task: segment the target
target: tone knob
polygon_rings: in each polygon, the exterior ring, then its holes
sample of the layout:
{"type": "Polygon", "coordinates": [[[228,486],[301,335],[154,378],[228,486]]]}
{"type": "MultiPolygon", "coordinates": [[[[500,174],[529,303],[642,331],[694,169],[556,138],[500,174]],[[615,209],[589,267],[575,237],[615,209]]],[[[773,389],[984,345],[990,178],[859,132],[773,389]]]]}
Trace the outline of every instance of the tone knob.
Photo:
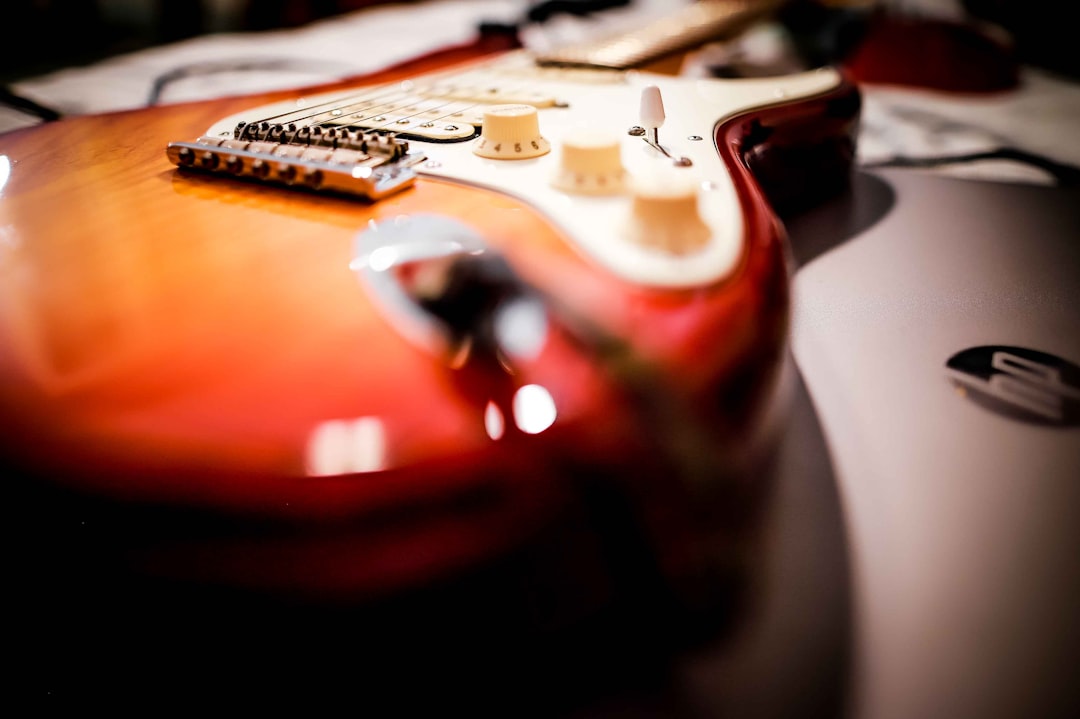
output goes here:
{"type": "Polygon", "coordinates": [[[700,183],[696,175],[672,167],[669,171],[656,171],[633,177],[630,183],[631,203],[625,231],[628,239],[640,246],[676,255],[685,255],[701,249],[708,243],[713,230],[703,221],[699,208],[700,183]]]}
{"type": "Polygon", "coordinates": [[[622,161],[618,135],[594,129],[578,129],[569,134],[562,143],[559,169],[551,182],[556,188],[570,193],[600,195],[622,193],[625,188],[625,172],[622,161]]]}
{"type": "Polygon", "coordinates": [[[505,104],[488,107],[483,113],[481,135],[472,148],[477,156],[494,159],[526,159],[540,156],[550,152],[550,143],[540,135],[537,108],[526,104],[505,104]]]}

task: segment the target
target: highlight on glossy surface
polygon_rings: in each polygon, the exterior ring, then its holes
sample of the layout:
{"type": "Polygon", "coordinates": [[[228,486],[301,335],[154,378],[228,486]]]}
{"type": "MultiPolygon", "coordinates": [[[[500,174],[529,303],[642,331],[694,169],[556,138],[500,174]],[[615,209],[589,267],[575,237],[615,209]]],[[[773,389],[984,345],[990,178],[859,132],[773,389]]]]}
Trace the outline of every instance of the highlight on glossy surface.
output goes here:
{"type": "Polygon", "coordinates": [[[391,325],[414,341],[434,352],[444,354],[451,350],[444,330],[430,313],[420,307],[415,291],[437,293],[438,287],[425,288],[427,283],[439,283],[441,263],[463,255],[476,255],[485,252],[487,245],[477,231],[465,223],[447,216],[428,213],[401,215],[380,223],[372,222],[355,236],[349,268],[356,272],[376,307],[384,314],[391,325]],[[409,265],[416,270],[411,274],[412,286],[405,288],[397,271],[409,265]]]}
{"type": "Polygon", "coordinates": [[[517,427],[523,432],[530,434],[538,434],[546,430],[554,424],[558,414],[554,399],[549,391],[545,387],[535,384],[521,386],[516,392],[513,399],[514,420],[517,427]]]}
{"type": "Polygon", "coordinates": [[[385,469],[387,461],[386,435],[383,422],[378,417],[362,417],[354,419],[328,420],[317,425],[312,432],[307,448],[307,473],[312,476],[330,476],[372,472],[385,469]]]}

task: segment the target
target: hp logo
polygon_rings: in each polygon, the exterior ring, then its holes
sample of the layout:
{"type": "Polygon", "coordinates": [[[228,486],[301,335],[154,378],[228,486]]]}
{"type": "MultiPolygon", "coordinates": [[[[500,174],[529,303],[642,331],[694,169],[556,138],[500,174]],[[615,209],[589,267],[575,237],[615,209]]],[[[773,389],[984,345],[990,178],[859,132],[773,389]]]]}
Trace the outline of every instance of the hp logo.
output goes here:
{"type": "Polygon", "coordinates": [[[964,350],[952,356],[946,363],[949,377],[966,396],[987,408],[1019,420],[1059,426],[1080,425],[1080,366],[1050,354],[1024,348],[1008,346],[982,346],[964,350]]]}

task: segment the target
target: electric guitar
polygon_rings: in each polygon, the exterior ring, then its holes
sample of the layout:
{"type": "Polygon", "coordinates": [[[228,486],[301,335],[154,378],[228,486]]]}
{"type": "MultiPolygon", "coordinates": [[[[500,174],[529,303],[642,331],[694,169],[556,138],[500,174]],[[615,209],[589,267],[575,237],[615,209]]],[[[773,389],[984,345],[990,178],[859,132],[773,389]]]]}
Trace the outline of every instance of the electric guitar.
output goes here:
{"type": "MultiPolygon", "coordinates": [[[[437,53],[368,77],[297,93],[246,96],[68,119],[0,136],[0,471],[20,500],[24,541],[50,563],[26,559],[25,575],[51,588],[48,608],[76,584],[102,617],[144,616],[149,607],[219,606],[206,597],[244,597],[230,617],[237,623],[257,606],[374,607],[433,591],[476,620],[508,627],[567,627],[617,606],[709,613],[727,586],[717,572],[744,560],[739,539],[764,489],[755,473],[768,451],[787,339],[790,270],[781,213],[845,182],[859,109],[858,90],[833,68],[764,79],[697,79],[648,70],[648,56],[621,62],[594,49],[541,56],[496,41],[437,53]]],[[[670,50],[694,34],[674,33],[669,22],[653,49],[670,50]]],[[[201,625],[170,614],[176,640],[201,625]]]]}

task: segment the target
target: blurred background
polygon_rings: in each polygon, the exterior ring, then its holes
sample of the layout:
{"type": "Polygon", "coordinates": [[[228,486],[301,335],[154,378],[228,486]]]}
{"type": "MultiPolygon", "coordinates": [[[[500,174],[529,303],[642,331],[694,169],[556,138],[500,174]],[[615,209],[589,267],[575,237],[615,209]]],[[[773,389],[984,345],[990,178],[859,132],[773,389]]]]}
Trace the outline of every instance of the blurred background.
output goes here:
{"type": "MultiPolygon", "coordinates": [[[[0,46],[0,133],[64,117],[265,91],[303,88],[365,74],[447,47],[470,44],[493,33],[533,51],[576,45],[669,16],[694,0],[237,0],[9,0],[6,25],[15,40],[0,46]]],[[[1080,53],[1074,52],[1068,3],[1034,0],[760,0],[773,5],[766,20],[735,37],[707,44],[688,58],[680,73],[719,77],[774,76],[826,65],[842,67],[865,91],[858,160],[863,168],[900,164],[971,177],[1050,183],[1080,178],[1080,147],[1070,140],[1080,114],[1080,53]]]]}
{"type": "MultiPolygon", "coordinates": [[[[74,65],[82,65],[120,54],[207,34],[291,28],[374,5],[390,4],[384,0],[146,0],[9,0],[5,5],[9,32],[14,29],[19,41],[0,44],[0,82],[7,82],[74,65]]],[[[799,31],[826,33],[838,29],[837,15],[846,19],[853,8],[864,10],[871,7],[898,17],[959,19],[993,25],[1017,54],[1017,60],[1073,77],[1080,77],[1080,54],[1071,50],[1073,26],[1065,15],[1071,4],[1047,0],[793,0],[785,4],[784,17],[799,31]]],[[[526,2],[507,0],[508,6],[526,6],[533,12],[544,6],[547,12],[586,12],[618,5],[632,5],[634,0],[565,0],[526,2]]],[[[408,4],[411,0],[398,0],[397,4],[408,4]]],[[[832,49],[847,50],[851,44],[832,49]]]]}
{"type": "Polygon", "coordinates": [[[385,0],[10,0],[5,6],[8,28],[15,30],[20,41],[0,44],[0,80],[5,82],[70,66],[86,64],[121,54],[212,33],[256,31],[295,27],[317,20],[379,4],[389,4],[385,0]]]}

